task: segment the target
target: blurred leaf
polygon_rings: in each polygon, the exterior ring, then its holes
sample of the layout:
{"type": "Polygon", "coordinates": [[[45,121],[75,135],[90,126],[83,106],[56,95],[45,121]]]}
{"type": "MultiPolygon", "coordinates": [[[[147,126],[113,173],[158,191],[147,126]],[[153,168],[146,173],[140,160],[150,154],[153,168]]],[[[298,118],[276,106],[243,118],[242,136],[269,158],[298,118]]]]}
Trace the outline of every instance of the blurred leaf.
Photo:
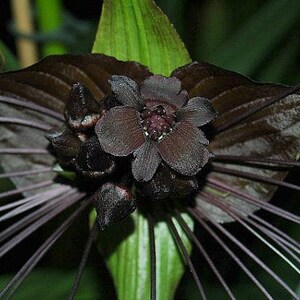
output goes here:
{"type": "MultiPolygon", "coordinates": [[[[291,33],[291,28],[299,22],[300,18],[300,1],[296,0],[271,0],[263,5],[256,14],[255,14],[231,36],[229,40],[214,53],[210,56],[209,60],[215,64],[249,75],[253,74],[266,59],[274,47],[276,47],[281,40],[291,33]]],[[[294,30],[296,34],[298,31],[294,30]]]]}
{"type": "MultiPolygon", "coordinates": [[[[50,31],[56,30],[62,25],[63,19],[63,15],[62,0],[36,0],[36,8],[38,12],[37,17],[37,22],[39,27],[39,31],[43,33],[52,32],[50,31]]],[[[47,42],[42,45],[43,56],[46,56],[56,54],[63,54],[67,52],[63,44],[58,42],[47,42]]]]}
{"type": "MultiPolygon", "coordinates": [[[[38,299],[48,300],[59,299],[67,299],[71,289],[76,273],[52,269],[40,269],[32,272],[23,284],[21,289],[17,290],[16,294],[14,294],[13,299],[19,300],[38,299]]],[[[94,273],[90,270],[86,270],[83,276],[80,286],[76,295],[76,300],[86,300],[99,299],[101,294],[101,286],[94,273]]],[[[9,280],[11,276],[0,276],[0,289],[2,289],[9,280]]]]}
{"type": "Polygon", "coordinates": [[[274,54],[270,63],[265,66],[256,77],[259,80],[269,81],[272,82],[293,83],[297,84],[299,82],[295,76],[295,75],[291,70],[297,66],[298,57],[300,48],[300,40],[296,38],[297,39],[291,39],[286,45],[286,46],[281,48],[274,54]]]}
{"type": "Polygon", "coordinates": [[[0,42],[0,71],[8,71],[15,70],[20,68],[19,62],[17,60],[15,56],[9,49],[1,40],[0,42]]]}
{"type": "Polygon", "coordinates": [[[201,11],[199,13],[201,18],[198,25],[197,32],[196,40],[200,41],[196,43],[196,48],[197,58],[204,61],[210,58],[211,54],[212,53],[216,52],[221,43],[223,42],[227,35],[229,30],[229,26],[231,21],[231,16],[224,2],[219,0],[212,0],[208,1],[205,1],[201,7],[201,11]]]}
{"type": "Polygon", "coordinates": [[[152,72],[164,75],[169,75],[175,68],[190,62],[188,53],[178,35],[167,18],[155,4],[153,0],[120,0],[114,1],[108,0],[104,2],[97,34],[93,49],[93,53],[101,53],[113,56],[121,60],[132,60],[137,61],[149,67],[152,72]]]}

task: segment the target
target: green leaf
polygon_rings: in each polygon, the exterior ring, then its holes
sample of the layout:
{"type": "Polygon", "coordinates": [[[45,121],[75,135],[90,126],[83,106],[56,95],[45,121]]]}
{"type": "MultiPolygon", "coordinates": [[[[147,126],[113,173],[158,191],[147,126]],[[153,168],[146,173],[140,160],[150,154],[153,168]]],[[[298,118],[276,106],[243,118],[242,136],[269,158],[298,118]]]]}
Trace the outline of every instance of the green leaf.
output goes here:
{"type": "Polygon", "coordinates": [[[59,164],[55,164],[53,168],[51,169],[55,172],[61,176],[62,176],[70,180],[75,180],[77,176],[75,172],[74,171],[70,171],[62,168],[59,164]]]}
{"type": "MultiPolygon", "coordinates": [[[[119,300],[126,299],[150,299],[150,249],[148,221],[140,212],[136,212],[121,223],[110,228],[100,236],[99,246],[106,259],[116,287],[119,300]]],[[[176,288],[184,270],[184,266],[182,262],[182,258],[172,237],[165,222],[158,222],[155,226],[156,253],[157,257],[156,262],[157,266],[156,270],[157,282],[157,299],[166,300],[173,299],[176,288]]],[[[188,251],[191,251],[191,247],[179,226],[176,226],[186,246],[188,251]]],[[[189,217],[185,215],[185,220],[191,226],[193,226],[192,221],[189,217]]]]}
{"type": "Polygon", "coordinates": [[[97,53],[101,53],[112,56],[124,61],[131,60],[139,62],[149,67],[152,72],[167,76],[176,68],[190,62],[189,55],[177,33],[167,18],[152,0],[118,0],[116,1],[108,0],[103,3],[102,13],[98,30],[92,52],[97,53]]]}
{"type": "MultiPolygon", "coordinates": [[[[167,76],[176,68],[190,62],[188,53],[178,35],[167,18],[152,0],[106,0],[103,5],[101,18],[93,49],[93,53],[101,53],[112,56],[125,61],[131,60],[139,62],[149,67],[152,72],[167,76]]],[[[106,256],[108,265],[117,289],[118,299],[150,299],[150,258],[148,225],[147,220],[137,211],[133,216],[126,220],[124,224],[119,224],[103,235],[100,245],[106,256]]],[[[174,243],[173,238],[166,224],[159,222],[155,229],[157,258],[157,299],[172,299],[177,285],[184,271],[184,267],[180,253],[174,243]]],[[[189,251],[191,247],[186,236],[182,234],[182,238],[189,251]]],[[[190,227],[193,227],[191,219],[189,221],[190,227]]]]}

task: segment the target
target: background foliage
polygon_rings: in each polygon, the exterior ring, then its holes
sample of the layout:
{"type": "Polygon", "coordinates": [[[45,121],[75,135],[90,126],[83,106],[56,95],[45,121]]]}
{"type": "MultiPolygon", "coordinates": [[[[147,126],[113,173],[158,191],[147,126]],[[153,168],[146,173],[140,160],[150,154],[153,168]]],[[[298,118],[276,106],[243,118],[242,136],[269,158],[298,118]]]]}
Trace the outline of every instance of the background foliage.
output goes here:
{"type": "MultiPolygon", "coordinates": [[[[296,0],[241,1],[227,0],[203,0],[199,1],[177,0],[159,0],[157,2],[170,18],[186,45],[193,60],[202,60],[243,73],[257,80],[294,84],[300,81],[300,35],[299,31],[300,19],[300,2],[296,0]]],[[[90,52],[101,10],[101,1],[97,0],[64,1],[54,0],[37,1],[32,1],[34,8],[34,15],[36,26],[36,32],[28,38],[38,42],[40,57],[46,54],[90,52]],[[56,47],[50,47],[49,43],[55,43],[56,47]],[[43,13],[46,8],[48,14],[43,13]],[[42,1],[45,6],[41,6],[42,1]]],[[[87,220],[81,218],[80,225],[65,236],[45,258],[40,265],[39,270],[34,272],[24,285],[16,299],[28,299],[27,293],[33,290],[47,299],[59,299],[57,295],[66,295],[69,290],[83,246],[81,238],[88,230],[87,220]],[[59,282],[55,289],[50,288],[59,282]],[[39,283],[42,276],[43,284],[39,283]],[[74,249],[74,244],[79,245],[74,249]]],[[[89,269],[81,286],[78,299],[94,299],[107,297],[111,300],[115,298],[109,275],[94,249],[89,269]]],[[[19,64],[15,54],[15,37],[23,34],[14,28],[8,1],[0,1],[0,61],[3,60],[3,70],[16,69],[19,64]]],[[[234,266],[230,265],[215,254],[216,261],[226,275],[230,285],[234,286],[238,298],[254,300],[255,296],[251,291],[251,284],[243,274],[234,266]]],[[[19,268],[36,246],[47,235],[49,228],[40,231],[14,251],[15,261],[2,264],[0,272],[4,274],[14,272],[19,268]]],[[[222,290],[217,284],[211,272],[201,272],[206,266],[197,253],[193,253],[194,259],[198,260],[198,268],[204,279],[210,299],[222,299],[222,290]]],[[[258,245],[261,249],[261,257],[291,285],[295,286],[299,279],[291,277],[285,265],[272,257],[262,245],[258,245]]],[[[198,294],[195,285],[187,271],[177,293],[177,299],[198,299],[198,294]]],[[[277,205],[294,206],[295,214],[297,194],[283,194],[279,192],[274,200],[277,205]],[[283,204],[282,199],[288,200],[283,204]]],[[[276,284],[260,271],[253,268],[254,273],[281,299],[276,284]]],[[[244,239],[244,234],[236,224],[228,224],[229,228],[237,233],[244,242],[255,247],[255,241],[244,239]]],[[[299,241],[299,234],[293,226],[285,229],[299,241]]],[[[0,288],[4,285],[8,278],[6,274],[0,277],[0,288]]],[[[213,249],[213,245],[208,238],[207,247],[213,249]]],[[[280,220],[272,218],[276,225],[280,226],[280,220]]],[[[1,190],[5,184],[1,182],[1,190]]]]}

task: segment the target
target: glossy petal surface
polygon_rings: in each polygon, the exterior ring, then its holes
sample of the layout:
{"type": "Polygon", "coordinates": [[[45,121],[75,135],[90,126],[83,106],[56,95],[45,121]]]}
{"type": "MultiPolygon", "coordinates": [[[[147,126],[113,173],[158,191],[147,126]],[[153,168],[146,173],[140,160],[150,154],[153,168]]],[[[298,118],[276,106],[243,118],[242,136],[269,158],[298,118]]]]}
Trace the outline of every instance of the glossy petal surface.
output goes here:
{"type": "Polygon", "coordinates": [[[198,127],[202,126],[208,123],[213,119],[215,118],[217,114],[210,100],[202,97],[194,97],[188,101],[187,105],[182,108],[178,111],[176,115],[178,116],[179,120],[189,121],[190,122],[194,125],[198,127]]]}
{"type": "Polygon", "coordinates": [[[129,106],[139,110],[143,107],[143,102],[140,96],[138,89],[137,83],[131,79],[125,76],[118,76],[114,75],[111,80],[108,81],[110,82],[112,91],[116,97],[118,102],[125,106],[129,106]]]}
{"type": "Polygon", "coordinates": [[[202,144],[207,142],[203,138],[203,134],[195,127],[191,123],[187,122],[182,122],[177,125],[169,135],[158,144],[159,153],[160,153],[164,161],[172,168],[182,174],[190,176],[198,173],[201,168],[208,160],[209,155],[208,151],[202,144]]]}
{"type": "Polygon", "coordinates": [[[159,100],[164,101],[178,108],[182,107],[186,103],[188,94],[184,91],[181,91],[181,83],[176,77],[170,78],[165,77],[158,75],[154,75],[150,77],[143,81],[141,85],[140,90],[142,96],[146,101],[146,99],[159,100]]]}
{"type": "Polygon", "coordinates": [[[152,178],[155,173],[157,168],[161,162],[161,158],[158,152],[156,144],[151,140],[149,139],[139,148],[133,153],[135,158],[132,163],[132,171],[133,175],[137,181],[148,181],[152,178]]]}
{"type": "Polygon", "coordinates": [[[137,112],[133,108],[127,107],[114,107],[107,112],[98,122],[95,127],[95,131],[98,137],[100,144],[104,151],[113,155],[118,156],[126,156],[130,154],[135,150],[141,146],[145,141],[141,126],[138,121],[137,112]]]}

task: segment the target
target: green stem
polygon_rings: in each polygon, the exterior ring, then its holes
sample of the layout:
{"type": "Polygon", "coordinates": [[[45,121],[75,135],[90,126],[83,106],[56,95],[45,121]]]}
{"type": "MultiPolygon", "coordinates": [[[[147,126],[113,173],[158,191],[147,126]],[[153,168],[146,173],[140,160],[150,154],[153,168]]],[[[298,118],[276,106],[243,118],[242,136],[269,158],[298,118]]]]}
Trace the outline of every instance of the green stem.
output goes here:
{"type": "MultiPolygon", "coordinates": [[[[50,32],[56,30],[58,30],[62,23],[63,17],[63,8],[61,0],[36,0],[36,6],[38,14],[37,15],[37,21],[39,30],[44,33],[50,32]]],[[[56,54],[63,54],[67,52],[65,46],[60,42],[46,42],[42,47],[42,52],[43,56],[46,56],[56,54]]]]}

